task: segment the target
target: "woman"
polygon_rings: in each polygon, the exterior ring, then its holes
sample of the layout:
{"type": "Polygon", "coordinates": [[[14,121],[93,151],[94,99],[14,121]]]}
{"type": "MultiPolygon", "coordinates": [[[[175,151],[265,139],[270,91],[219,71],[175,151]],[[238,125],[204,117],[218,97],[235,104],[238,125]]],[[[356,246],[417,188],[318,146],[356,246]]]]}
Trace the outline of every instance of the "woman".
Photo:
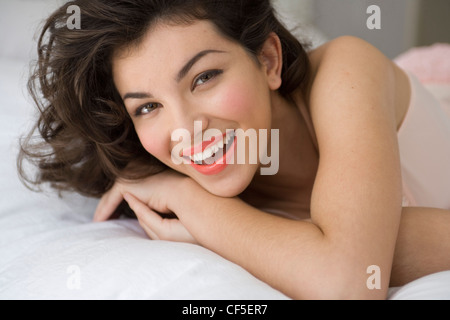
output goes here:
{"type": "MultiPolygon", "coordinates": [[[[199,244],[242,266],[261,279],[294,299],[385,299],[390,285],[398,286],[424,275],[450,268],[450,208],[402,207],[404,185],[398,135],[403,123],[407,121],[414,87],[406,74],[368,43],[352,37],[342,37],[308,53],[277,19],[269,0],[226,1],[198,0],[101,0],[87,1],[79,0],[67,4],[48,19],[39,42],[39,63],[30,82],[30,89],[41,112],[37,127],[44,140],[42,144],[25,143],[18,164],[25,159],[35,162],[40,169],[37,179],[23,178],[35,184],[49,182],[59,190],[72,190],[101,199],[94,220],[102,221],[109,219],[123,200],[127,201],[150,238],[199,244]],[[78,4],[82,13],[80,30],[69,30],[64,23],[68,18],[65,7],[78,4]],[[279,152],[276,174],[262,175],[263,155],[279,152]],[[267,144],[259,147],[236,138],[238,132],[256,132],[259,143],[268,134],[267,144]],[[257,148],[258,162],[252,162],[249,155],[257,148]],[[374,286],[369,286],[371,270],[376,270],[374,286]],[[238,159],[238,148],[248,151],[238,159]],[[214,130],[215,134],[205,135],[208,130],[214,130]]],[[[450,150],[448,138],[442,148],[450,150]]]]}

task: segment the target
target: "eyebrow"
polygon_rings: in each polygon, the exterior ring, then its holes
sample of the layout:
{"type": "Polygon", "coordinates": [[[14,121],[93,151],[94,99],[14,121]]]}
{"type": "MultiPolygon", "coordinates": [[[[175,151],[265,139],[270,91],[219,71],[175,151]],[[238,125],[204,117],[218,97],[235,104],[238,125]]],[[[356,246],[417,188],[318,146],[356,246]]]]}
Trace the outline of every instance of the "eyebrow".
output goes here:
{"type": "Polygon", "coordinates": [[[152,94],[140,92],[136,92],[134,93],[128,93],[124,96],[123,101],[127,100],[128,99],[144,99],[153,98],[152,94]]]}
{"type": "MultiPolygon", "coordinates": [[[[187,62],[179,72],[175,80],[179,83],[189,72],[196,63],[204,57],[209,54],[214,53],[225,53],[224,51],[216,50],[206,50],[202,51],[197,54],[187,62]]],[[[132,93],[128,93],[123,97],[123,101],[127,100],[128,99],[143,99],[154,98],[152,97],[154,96],[149,93],[143,92],[130,92],[132,93]]]]}
{"type": "Polygon", "coordinates": [[[190,59],[180,71],[178,74],[177,79],[176,77],[177,82],[180,82],[188,73],[197,62],[205,56],[212,53],[225,53],[224,51],[214,50],[204,50],[195,55],[192,59],[190,59]]]}

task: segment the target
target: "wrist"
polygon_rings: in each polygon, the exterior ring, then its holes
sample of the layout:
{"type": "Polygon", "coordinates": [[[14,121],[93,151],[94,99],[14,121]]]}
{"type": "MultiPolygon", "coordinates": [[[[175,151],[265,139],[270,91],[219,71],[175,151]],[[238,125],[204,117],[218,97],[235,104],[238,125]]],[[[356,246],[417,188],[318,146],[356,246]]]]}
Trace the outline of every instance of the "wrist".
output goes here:
{"type": "Polygon", "coordinates": [[[193,205],[193,202],[199,199],[199,198],[203,192],[207,192],[195,181],[189,177],[185,177],[180,180],[177,186],[172,198],[173,200],[171,205],[170,210],[176,214],[180,217],[186,209],[193,205]]]}

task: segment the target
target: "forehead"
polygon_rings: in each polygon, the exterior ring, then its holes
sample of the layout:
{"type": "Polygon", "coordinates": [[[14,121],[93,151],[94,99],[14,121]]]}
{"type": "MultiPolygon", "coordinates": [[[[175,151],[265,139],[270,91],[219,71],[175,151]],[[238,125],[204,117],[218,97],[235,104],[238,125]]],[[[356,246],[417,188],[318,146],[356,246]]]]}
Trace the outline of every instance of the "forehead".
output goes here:
{"type": "Polygon", "coordinates": [[[167,80],[175,79],[176,75],[187,62],[200,52],[207,50],[214,50],[228,52],[227,56],[234,61],[240,61],[239,57],[247,54],[240,44],[229,39],[222,35],[210,21],[196,21],[191,24],[175,25],[167,23],[158,23],[150,28],[139,43],[118,49],[113,54],[112,65],[113,81],[119,93],[130,90],[144,90],[149,87],[157,89],[161,83],[168,83],[167,80]]]}
{"type": "Polygon", "coordinates": [[[125,89],[129,87],[138,87],[152,79],[165,77],[177,73],[179,70],[187,61],[200,52],[206,50],[219,50],[239,54],[240,51],[244,51],[239,45],[220,34],[212,23],[208,21],[196,21],[191,24],[175,25],[167,23],[158,23],[150,28],[139,43],[120,48],[113,53],[112,64],[113,79],[118,90],[125,89]]]}
{"type": "Polygon", "coordinates": [[[224,50],[237,45],[220,34],[212,23],[208,21],[196,21],[191,24],[175,25],[167,23],[158,23],[148,29],[143,38],[138,43],[116,49],[113,55],[113,66],[141,58],[146,59],[152,56],[152,61],[163,59],[175,62],[177,59],[191,55],[203,50],[208,49],[224,50]]]}

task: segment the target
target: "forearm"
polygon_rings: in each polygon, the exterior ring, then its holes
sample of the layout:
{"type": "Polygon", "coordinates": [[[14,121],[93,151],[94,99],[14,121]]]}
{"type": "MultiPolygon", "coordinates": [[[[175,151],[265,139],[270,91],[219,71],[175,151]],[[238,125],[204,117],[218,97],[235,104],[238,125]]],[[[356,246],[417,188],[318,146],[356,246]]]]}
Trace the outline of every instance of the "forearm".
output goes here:
{"type": "MultiPolygon", "coordinates": [[[[307,227],[297,223],[293,223],[277,217],[271,216],[246,205],[238,199],[218,199],[213,199],[213,203],[205,203],[199,204],[194,201],[184,212],[181,221],[201,245],[219,254],[225,258],[241,266],[257,277],[279,290],[292,297],[296,296],[297,288],[289,286],[295,285],[294,276],[296,266],[295,255],[291,253],[295,251],[294,244],[299,242],[294,235],[307,227]]],[[[317,242],[320,242],[322,236],[317,228],[317,242]]],[[[313,232],[314,228],[309,228],[308,232],[313,232]]]]}
{"type": "Polygon", "coordinates": [[[318,227],[312,223],[299,221],[294,221],[267,214],[248,205],[239,199],[222,198],[207,194],[193,187],[179,198],[178,205],[174,210],[185,226],[201,245],[219,254],[229,260],[243,267],[254,275],[279,290],[296,299],[338,298],[353,294],[357,297],[378,298],[384,298],[386,291],[368,291],[366,284],[367,276],[365,266],[358,275],[350,270],[361,262],[356,259],[351,259],[343,253],[335,248],[318,227]],[[357,282],[356,288],[352,285],[357,282]]]}

